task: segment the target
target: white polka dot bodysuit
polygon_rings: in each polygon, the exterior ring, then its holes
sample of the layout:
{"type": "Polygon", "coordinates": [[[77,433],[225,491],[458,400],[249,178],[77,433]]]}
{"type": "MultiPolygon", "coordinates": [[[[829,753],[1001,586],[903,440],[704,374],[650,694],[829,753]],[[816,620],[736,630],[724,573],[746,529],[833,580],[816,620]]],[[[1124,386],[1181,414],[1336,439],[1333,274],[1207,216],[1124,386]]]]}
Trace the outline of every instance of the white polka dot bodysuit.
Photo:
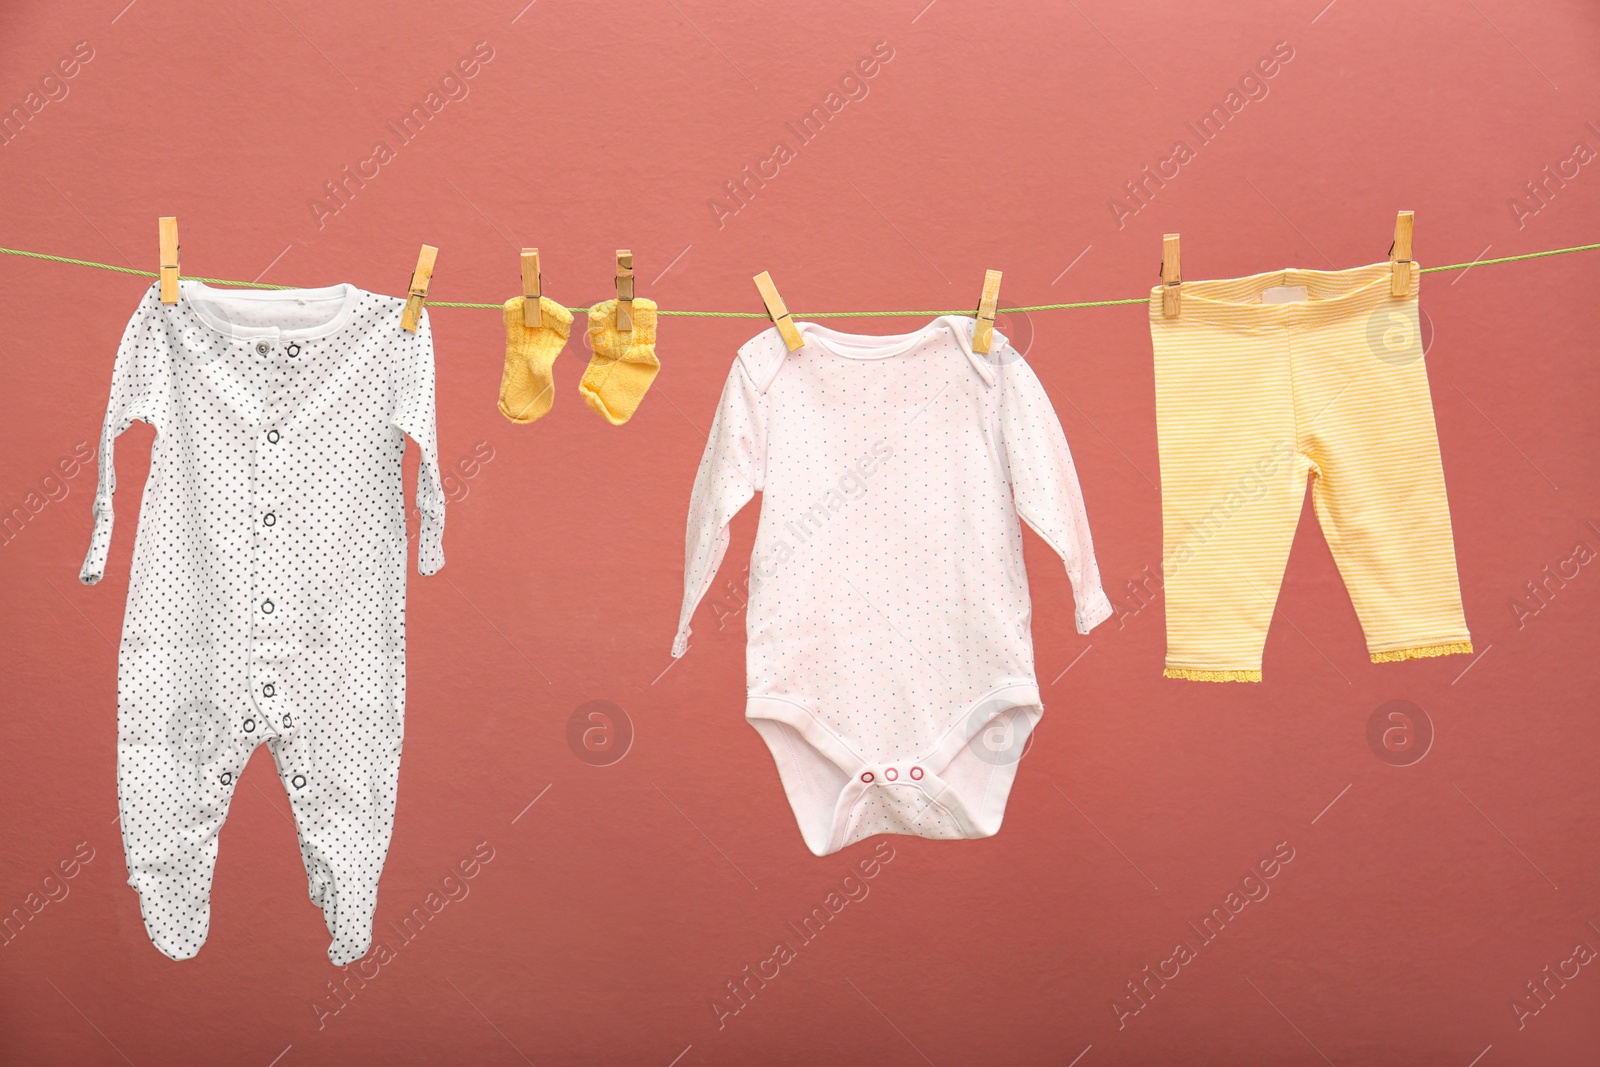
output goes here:
{"type": "Polygon", "coordinates": [[[114,440],[136,419],[156,428],[134,550],[118,670],[118,795],[127,865],[150,939],[168,957],[191,958],[206,940],[218,836],[241,772],[257,744],[268,744],[291,805],[313,902],[323,909],[336,966],[361,958],[369,949],[377,886],[393,827],[405,700],[404,634],[407,542],[402,466],[407,434],[420,445],[418,570],[431,575],[442,566],[443,495],[437,461],[432,341],[426,314],[415,334],[401,330],[402,301],[345,285],[303,290],[231,292],[184,279],[178,303],[164,306],[152,285],[126,328],[118,351],[100,447],[94,533],[80,579],[96,583],[104,573],[113,524],[114,440]]]}
{"type": "Polygon", "coordinates": [[[844,334],[803,322],[804,347],[790,354],[774,328],[744,344],[730,373],[696,479],[689,511],[684,602],[673,656],[687,651],[691,617],[709,589],[728,543],[728,522],[757,491],[764,494],[746,600],[748,718],[771,750],[807,847],[824,856],[877,833],[901,833],[933,838],[977,838],[997,832],[1026,739],[1043,712],[1035,675],[1019,515],[1062,557],[1075,592],[1077,629],[1082,634],[1112,614],[1099,578],[1078,480],[1062,429],[1036,375],[998,331],[987,356],[971,349],[974,320],[950,316],[911,334],[886,337],[844,334]]]}

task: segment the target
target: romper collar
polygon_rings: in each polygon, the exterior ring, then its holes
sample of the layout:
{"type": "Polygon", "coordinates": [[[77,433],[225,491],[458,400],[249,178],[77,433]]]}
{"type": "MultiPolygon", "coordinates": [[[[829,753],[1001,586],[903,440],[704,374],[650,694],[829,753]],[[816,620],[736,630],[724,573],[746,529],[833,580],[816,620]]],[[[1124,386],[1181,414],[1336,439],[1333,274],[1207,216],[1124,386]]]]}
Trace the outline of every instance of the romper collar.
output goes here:
{"type": "Polygon", "coordinates": [[[200,323],[213,332],[228,338],[318,339],[334,335],[347,324],[362,296],[362,291],[348,282],[325,287],[276,290],[235,290],[212,287],[193,279],[182,279],[180,283],[180,299],[200,323]],[[311,326],[286,329],[275,325],[237,323],[220,316],[213,309],[213,304],[232,302],[266,310],[276,306],[321,303],[333,309],[330,318],[311,326]]]}

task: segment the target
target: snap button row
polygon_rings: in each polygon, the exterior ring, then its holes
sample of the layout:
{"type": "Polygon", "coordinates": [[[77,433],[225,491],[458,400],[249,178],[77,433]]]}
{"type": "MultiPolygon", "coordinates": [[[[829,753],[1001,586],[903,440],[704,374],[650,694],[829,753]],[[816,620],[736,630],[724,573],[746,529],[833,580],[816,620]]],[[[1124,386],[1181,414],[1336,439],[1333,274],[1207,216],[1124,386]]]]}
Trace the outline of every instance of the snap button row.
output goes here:
{"type": "MultiPolygon", "coordinates": [[[[900,771],[895,766],[889,766],[882,769],[883,779],[889,782],[898,781],[900,771]]],[[[908,772],[910,778],[915,781],[921,781],[925,773],[921,766],[912,766],[908,772]]],[[[870,784],[875,781],[877,775],[872,771],[865,771],[860,776],[860,780],[864,783],[870,784]]]]}

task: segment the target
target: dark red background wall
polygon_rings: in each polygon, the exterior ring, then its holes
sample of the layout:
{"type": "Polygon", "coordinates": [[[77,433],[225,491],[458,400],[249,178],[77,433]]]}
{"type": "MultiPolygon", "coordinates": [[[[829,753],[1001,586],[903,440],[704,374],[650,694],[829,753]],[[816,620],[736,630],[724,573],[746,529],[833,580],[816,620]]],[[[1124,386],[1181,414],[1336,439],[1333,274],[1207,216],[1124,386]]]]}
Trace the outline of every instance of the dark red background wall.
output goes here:
{"type": "MultiPolygon", "coordinates": [[[[377,911],[388,959],[335,970],[269,759],[256,753],[224,831],[209,942],[196,960],[174,964],[148,944],[123,866],[115,797],[116,648],[150,430],[122,439],[119,532],[103,585],[78,585],[95,474],[74,459],[96,438],[117,338],[148,279],[0,256],[0,479],[4,738],[0,746],[0,1058],[9,1063],[514,1063],[1589,1064],[1600,1042],[1599,875],[1595,635],[1600,609],[1595,252],[1425,277],[1430,370],[1475,656],[1373,666],[1311,513],[1302,522],[1258,687],[1164,681],[1161,597],[1127,591],[1162,553],[1151,360],[1143,309],[1119,307],[1004,317],[1054,398],[1082,473],[1102,571],[1122,614],[1085,639],[1074,633],[1067,581],[1030,534],[1037,658],[1048,707],[997,838],[957,843],[886,837],[819,860],[804,849],[765,748],[743,721],[743,622],[736,595],[755,524],[746,513],[689,655],[667,670],[679,599],[686,500],[722,379],[757,320],[665,319],[659,382],[626,428],[609,427],[580,402],[581,341],[561,357],[554,414],[521,428],[497,414],[502,331],[496,312],[435,307],[441,455],[453,468],[444,572],[411,582],[408,732],[397,825],[377,911]],[[1293,856],[1209,943],[1189,929],[1274,853],[1293,856]],[[615,734],[571,741],[571,717],[589,701],[609,701],[615,734]],[[735,1000],[726,984],[764,967],[782,941],[794,957],[735,1000]],[[788,925],[832,904],[832,920],[809,942],[788,925]],[[1398,732],[1368,731],[1389,701],[1409,702],[1398,732]],[[1183,940],[1194,956],[1161,986],[1155,974],[1183,940]]],[[[25,108],[0,149],[3,245],[153,270],[158,214],[180,217],[186,274],[401,292],[422,242],[439,245],[436,299],[493,302],[518,292],[517,248],[541,247],[548,294],[573,306],[608,296],[615,248],[634,249],[642,293],[666,308],[760,310],[749,276],[769,268],[797,311],[972,307],[986,267],[1003,268],[1009,304],[1136,297],[1155,282],[1162,231],[1181,230],[1188,278],[1383,260],[1397,208],[1417,211],[1417,257],[1429,266],[1600,240],[1600,14],[1586,2],[1137,4],[647,3],[131,4],[111,3],[11,6],[0,20],[0,106],[25,108]],[[1124,191],[1182,138],[1195,155],[1141,205],[1124,191]],[[1186,128],[1241,87],[1244,107],[1205,145],[1186,128]],[[725,190],[783,141],[792,156],[735,202],[725,190]],[[407,143],[388,127],[433,91],[437,110],[407,143]],[[838,112],[806,143],[785,125],[830,102],[838,112]],[[336,203],[324,188],[375,155],[389,148],[336,203]],[[875,48],[893,54],[869,80],[842,81],[875,48]],[[1269,80],[1241,81],[1276,48],[1293,52],[1269,80]]],[[[888,333],[903,319],[844,324],[888,333]]]]}

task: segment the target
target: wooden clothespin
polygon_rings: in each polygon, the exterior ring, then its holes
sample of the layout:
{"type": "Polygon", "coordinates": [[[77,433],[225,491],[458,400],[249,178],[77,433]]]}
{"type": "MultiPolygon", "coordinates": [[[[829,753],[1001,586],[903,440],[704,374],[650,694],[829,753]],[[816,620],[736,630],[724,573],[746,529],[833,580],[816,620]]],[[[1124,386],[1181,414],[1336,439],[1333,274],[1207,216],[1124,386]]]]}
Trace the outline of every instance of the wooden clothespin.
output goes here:
{"type": "Polygon", "coordinates": [[[617,306],[616,311],[617,330],[621,332],[630,331],[632,327],[632,306],[635,295],[634,290],[633,257],[630,249],[619,249],[616,253],[617,268],[616,275],[617,306]]]}
{"type": "Polygon", "coordinates": [[[177,221],[175,217],[160,217],[158,225],[160,252],[160,299],[162,304],[177,304],[179,297],[179,242],[177,221]]]}
{"type": "Polygon", "coordinates": [[[408,294],[402,317],[402,328],[409,332],[415,332],[418,327],[424,302],[427,296],[438,250],[433,246],[423,245],[409,285],[408,294]]]}
{"type": "Polygon", "coordinates": [[[1412,252],[1414,221],[1414,212],[1407,210],[1398,212],[1395,226],[1394,239],[1390,254],[1391,272],[1391,296],[1404,297],[1410,292],[1412,277],[1412,252]]]}
{"type": "Polygon", "coordinates": [[[977,313],[972,345],[975,352],[986,354],[990,351],[995,320],[998,294],[1002,278],[1002,271],[990,269],[986,271],[985,278],[977,313]]]}
{"type": "Polygon", "coordinates": [[[752,278],[765,304],[767,312],[778,329],[789,351],[795,351],[803,347],[804,342],[783,299],[779,294],[768,272],[764,271],[752,278]]]}
{"type": "Polygon", "coordinates": [[[1163,236],[1163,254],[1161,274],[1163,285],[1163,317],[1168,318],[1175,318],[1179,316],[1181,295],[1181,272],[1179,246],[1180,234],[1170,233],[1163,236]]]}
{"type": "Polygon", "coordinates": [[[523,323],[528,327],[542,327],[542,314],[540,300],[542,293],[542,286],[538,248],[523,248],[520,255],[523,298],[522,296],[523,323]]]}

